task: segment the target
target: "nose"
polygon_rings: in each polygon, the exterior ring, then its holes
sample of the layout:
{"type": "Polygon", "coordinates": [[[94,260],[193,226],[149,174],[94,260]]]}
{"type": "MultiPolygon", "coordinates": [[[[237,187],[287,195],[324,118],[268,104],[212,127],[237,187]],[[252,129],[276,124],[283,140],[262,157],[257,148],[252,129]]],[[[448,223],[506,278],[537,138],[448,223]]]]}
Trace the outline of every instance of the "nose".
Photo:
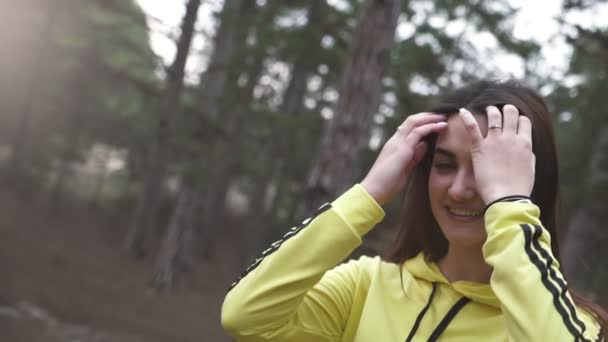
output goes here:
{"type": "Polygon", "coordinates": [[[453,200],[458,201],[464,201],[473,199],[477,194],[474,175],[472,169],[466,168],[460,168],[455,175],[451,184],[448,190],[448,194],[453,200]]]}

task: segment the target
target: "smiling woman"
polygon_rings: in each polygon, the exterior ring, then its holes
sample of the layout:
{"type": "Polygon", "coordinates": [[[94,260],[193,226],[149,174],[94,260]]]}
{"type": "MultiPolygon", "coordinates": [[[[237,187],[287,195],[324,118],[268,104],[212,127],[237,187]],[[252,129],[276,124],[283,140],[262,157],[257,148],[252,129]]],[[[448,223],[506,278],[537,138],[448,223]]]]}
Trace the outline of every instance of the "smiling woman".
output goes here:
{"type": "Polygon", "coordinates": [[[387,142],[364,180],[330,204],[324,205],[312,216],[275,243],[233,284],[222,309],[222,322],[226,330],[241,341],[410,341],[415,340],[444,341],[602,341],[602,328],[607,316],[603,310],[579,298],[568,288],[559,268],[559,250],[556,226],[556,213],[558,180],[556,151],[550,114],[541,97],[533,90],[515,83],[482,81],[457,90],[433,111],[409,116],[387,142]],[[407,192],[400,231],[385,259],[364,257],[338,266],[361,242],[361,238],[384,217],[382,206],[403,190],[407,192]]]}
{"type": "MultiPolygon", "coordinates": [[[[428,186],[431,207],[433,215],[441,228],[444,236],[451,242],[451,248],[456,245],[465,247],[476,246],[480,247],[486,239],[483,220],[484,202],[475,189],[475,181],[471,156],[471,143],[466,128],[458,116],[453,116],[448,119],[448,127],[439,138],[435,150],[433,164],[430,171],[428,186]]],[[[487,127],[485,116],[476,115],[480,127],[487,127]]]]}

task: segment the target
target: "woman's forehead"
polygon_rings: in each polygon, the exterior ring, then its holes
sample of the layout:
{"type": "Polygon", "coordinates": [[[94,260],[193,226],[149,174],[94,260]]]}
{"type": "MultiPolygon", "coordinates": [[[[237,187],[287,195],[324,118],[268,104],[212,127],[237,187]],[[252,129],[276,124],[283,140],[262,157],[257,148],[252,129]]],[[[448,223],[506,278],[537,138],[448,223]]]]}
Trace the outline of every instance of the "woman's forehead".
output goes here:
{"type": "MultiPolygon", "coordinates": [[[[470,135],[459,115],[450,115],[447,121],[448,125],[447,128],[438,135],[437,143],[437,147],[442,149],[450,151],[456,154],[461,150],[466,151],[470,151],[470,135]]],[[[487,135],[487,119],[485,115],[475,114],[474,116],[481,132],[484,137],[487,135]]]]}
{"type": "MultiPolygon", "coordinates": [[[[487,118],[486,114],[473,113],[473,117],[474,117],[483,136],[485,137],[487,134],[487,129],[488,125],[487,118]]],[[[448,129],[452,128],[456,128],[461,129],[466,131],[464,124],[462,120],[458,114],[454,115],[450,115],[447,120],[448,124],[448,129]]]]}

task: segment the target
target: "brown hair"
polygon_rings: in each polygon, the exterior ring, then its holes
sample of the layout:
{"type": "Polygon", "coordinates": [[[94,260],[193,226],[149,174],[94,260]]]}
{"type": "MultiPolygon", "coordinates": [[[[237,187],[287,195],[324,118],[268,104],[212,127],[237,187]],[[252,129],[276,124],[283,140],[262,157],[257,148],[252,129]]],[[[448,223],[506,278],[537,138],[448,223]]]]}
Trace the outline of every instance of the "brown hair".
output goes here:
{"type": "MultiPolygon", "coordinates": [[[[485,113],[485,108],[490,105],[501,106],[508,103],[518,108],[521,114],[526,116],[530,119],[533,129],[532,145],[536,159],[535,182],[531,196],[532,201],[539,206],[541,214],[540,220],[552,237],[551,246],[554,257],[561,261],[557,224],[558,194],[559,180],[557,150],[553,130],[552,117],[542,97],[534,90],[515,81],[499,82],[484,80],[459,88],[445,98],[432,112],[450,115],[457,113],[459,109],[464,107],[474,113],[485,113]]],[[[427,187],[436,139],[436,134],[428,139],[428,152],[410,177],[406,190],[402,214],[401,225],[396,238],[383,258],[390,262],[401,263],[423,252],[427,259],[436,262],[447,253],[448,244],[431,211],[427,187]]],[[[599,306],[585,299],[570,288],[570,293],[577,305],[582,307],[594,315],[602,327],[604,334],[608,332],[608,313],[599,306]]]]}

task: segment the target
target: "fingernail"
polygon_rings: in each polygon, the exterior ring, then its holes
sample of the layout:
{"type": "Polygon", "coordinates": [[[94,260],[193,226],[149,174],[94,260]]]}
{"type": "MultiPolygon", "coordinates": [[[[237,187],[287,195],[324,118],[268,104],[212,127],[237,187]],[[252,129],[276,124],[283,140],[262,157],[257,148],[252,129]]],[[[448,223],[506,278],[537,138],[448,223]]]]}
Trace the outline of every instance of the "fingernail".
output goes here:
{"type": "Polygon", "coordinates": [[[464,108],[460,108],[459,111],[460,114],[466,114],[470,112],[468,110],[464,108]]]}

